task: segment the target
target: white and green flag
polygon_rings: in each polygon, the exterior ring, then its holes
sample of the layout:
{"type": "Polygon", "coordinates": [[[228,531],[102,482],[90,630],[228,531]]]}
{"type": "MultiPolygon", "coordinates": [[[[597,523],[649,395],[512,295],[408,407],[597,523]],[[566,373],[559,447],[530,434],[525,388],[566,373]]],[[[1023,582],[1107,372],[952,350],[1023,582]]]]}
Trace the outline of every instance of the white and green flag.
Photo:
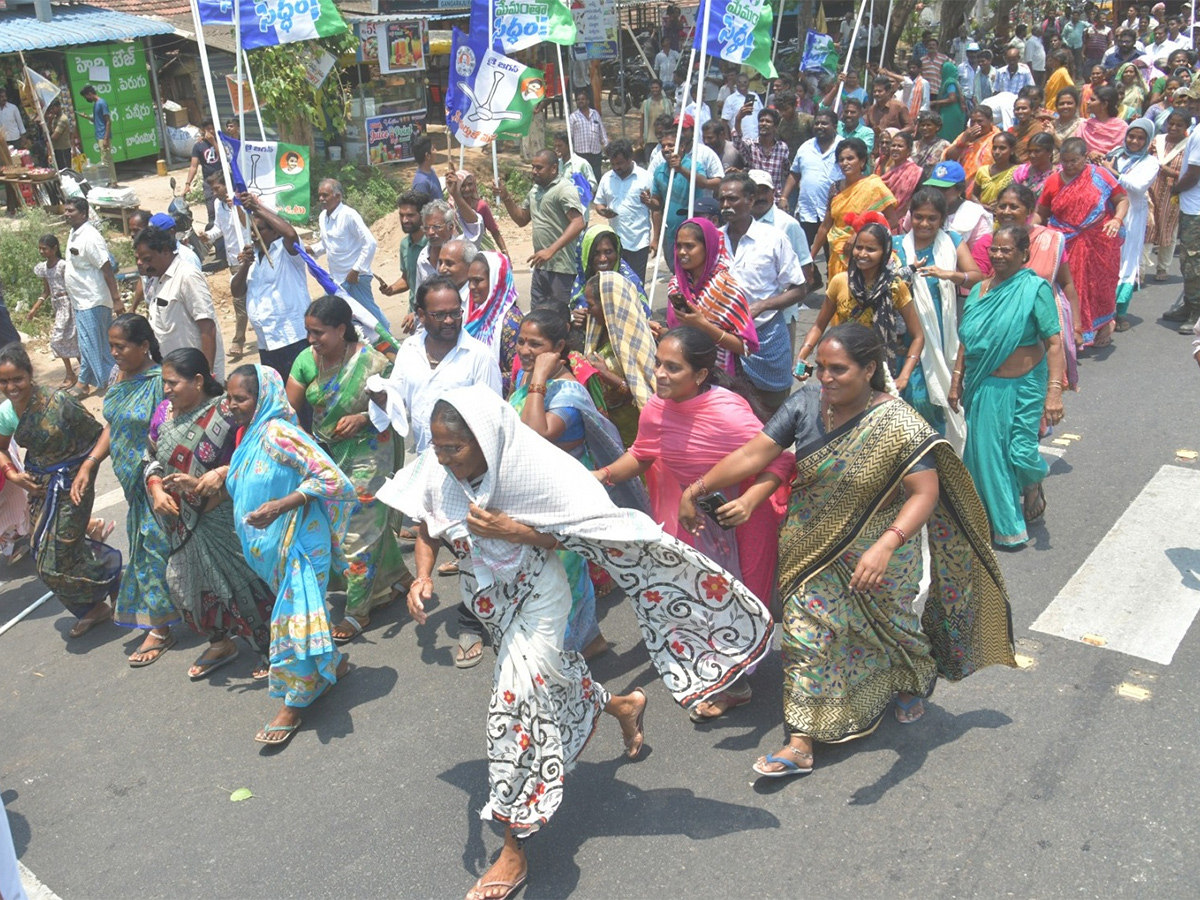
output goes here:
{"type": "Polygon", "coordinates": [[[454,28],[452,36],[451,71],[446,100],[446,120],[459,142],[468,147],[482,146],[494,141],[499,134],[523,135],[528,132],[534,108],[545,96],[544,73],[503,55],[490,48],[487,43],[454,28]]]}
{"type": "MultiPolygon", "coordinates": [[[[576,24],[569,5],[561,0],[491,0],[492,10],[491,47],[506,53],[516,51],[544,42],[570,46],[576,42],[576,24]]],[[[490,0],[471,0],[471,33],[473,38],[478,38],[481,31],[486,32],[490,0]]]]}
{"type": "Polygon", "coordinates": [[[201,22],[206,25],[235,25],[235,1],[238,6],[236,17],[240,23],[241,41],[244,49],[253,49],[341,34],[349,30],[333,0],[196,0],[201,22]]]}

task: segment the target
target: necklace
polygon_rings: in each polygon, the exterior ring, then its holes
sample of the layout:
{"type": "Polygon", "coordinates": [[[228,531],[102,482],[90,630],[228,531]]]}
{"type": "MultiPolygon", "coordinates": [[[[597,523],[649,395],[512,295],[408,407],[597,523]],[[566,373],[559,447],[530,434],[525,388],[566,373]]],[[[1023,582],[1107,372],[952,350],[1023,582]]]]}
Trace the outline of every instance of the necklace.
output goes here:
{"type": "Polygon", "coordinates": [[[353,345],[349,341],[345,345],[340,361],[331,366],[325,366],[325,358],[318,358],[319,377],[323,378],[341,371],[345,366],[353,345]]]}
{"type": "MultiPolygon", "coordinates": [[[[826,426],[827,434],[834,430],[833,418],[833,410],[831,405],[827,404],[826,409],[826,426]]],[[[862,412],[864,414],[870,409],[875,397],[875,391],[871,388],[868,392],[867,400],[862,412]]]]}

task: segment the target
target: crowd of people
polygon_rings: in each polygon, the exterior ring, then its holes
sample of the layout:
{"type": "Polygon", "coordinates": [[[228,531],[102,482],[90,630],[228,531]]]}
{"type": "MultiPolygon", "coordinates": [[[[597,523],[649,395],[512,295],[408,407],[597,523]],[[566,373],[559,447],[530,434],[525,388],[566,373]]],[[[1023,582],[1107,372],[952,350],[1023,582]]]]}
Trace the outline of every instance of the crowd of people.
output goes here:
{"type": "Polygon", "coordinates": [[[107,621],[145,632],[128,665],[144,668],[168,654],[184,625],[209,641],[186,674],[199,681],[249,649],[279,708],[254,739],[277,750],[293,739],[307,709],[351,670],[344,647],[372,627],[381,608],[401,598],[420,628],[439,577],[459,579],[455,666],[478,666],[489,641],[497,653],[486,735],[491,793],[483,815],[506,826],[505,850],[468,896],[505,898],[527,877],[526,843],[561,803],[563,780],[604,712],[617,718],[630,759],[644,744],[647,691],[613,695],[591,677],[586,661],[607,651],[597,600],[627,597],[662,683],[694,722],[710,721],[752,701],[754,672],[782,624],[785,741],[752,764],[759,777],[786,778],[813,771],[815,745],[870,735],[893,702],[899,723],[917,722],[938,678],[956,681],[988,664],[1013,664],[1011,618],[995,549],[1020,549],[1047,510],[1039,441],[1064,419],[1064,398],[1119,331],[1144,272],[1161,280],[1182,242],[1183,297],[1165,316],[1190,333],[1200,315],[1200,144],[1189,133],[1200,107],[1189,48],[1168,48],[1183,70],[1142,72],[1144,60],[1180,36],[1167,18],[1149,51],[1120,28],[1109,49],[1086,39],[1105,23],[1097,10],[1084,31],[1084,56],[1101,60],[1086,85],[1075,86],[1074,14],[1056,16],[1002,46],[1002,71],[965,31],[944,56],[928,34],[901,76],[875,67],[822,86],[778,79],[760,97],[738,72],[708,104],[652,92],[644,146],[608,136],[584,93],[565,133],[532,155],[528,196],[496,191],[514,227],[531,229],[532,254],[514,260],[471,171],[432,172],[423,146],[420,185],[398,196],[400,277],[390,284],[375,273],[376,238],[332,179],[318,185],[319,237],[306,249],[293,227],[251,194],[227,197],[219,173],[208,174],[214,215],[208,241],[223,240],[238,323],[228,354],[200,264],[162,216],[142,216],[133,241],[141,280],[127,311],[102,237],[88,222],[87,200],[68,200],[68,253],[48,234],[38,269],[56,316],[50,349],[66,366],[63,386],[42,385],[22,344],[0,347],[0,551],[33,553],[38,575],[76,618],[71,638],[107,621]],[[108,459],[127,499],[126,557],[106,543],[108,524],[91,516],[98,468],[108,459]],[[655,254],[665,277],[666,310],[651,305],[655,254]],[[819,309],[814,326],[798,335],[796,311],[806,299],[819,309]],[[408,299],[401,316],[387,319],[374,293],[408,299]],[[257,340],[258,364],[244,364],[246,325],[257,340]],[[1031,57],[1029,46],[1050,34],[1064,43],[1031,57]],[[104,395],[99,418],[80,402],[89,390],[104,395]],[[522,263],[534,273],[525,297],[513,277],[522,263]],[[340,620],[326,601],[331,590],[346,593],[340,620]],[[318,273],[323,295],[310,301],[309,273],[318,273]]]}

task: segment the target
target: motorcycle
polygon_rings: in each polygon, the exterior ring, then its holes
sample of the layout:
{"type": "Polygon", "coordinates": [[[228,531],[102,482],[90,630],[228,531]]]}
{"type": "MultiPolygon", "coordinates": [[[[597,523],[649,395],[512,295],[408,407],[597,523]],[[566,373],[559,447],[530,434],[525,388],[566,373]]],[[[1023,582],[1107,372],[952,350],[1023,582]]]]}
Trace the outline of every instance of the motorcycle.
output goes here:
{"type": "Polygon", "coordinates": [[[176,194],[177,186],[177,180],[172,176],[169,181],[173,197],[167,208],[167,212],[176,222],[176,239],[190,247],[196,254],[199,259],[203,261],[208,252],[209,246],[193,229],[194,219],[190,208],[185,198],[180,194],[176,194]]]}

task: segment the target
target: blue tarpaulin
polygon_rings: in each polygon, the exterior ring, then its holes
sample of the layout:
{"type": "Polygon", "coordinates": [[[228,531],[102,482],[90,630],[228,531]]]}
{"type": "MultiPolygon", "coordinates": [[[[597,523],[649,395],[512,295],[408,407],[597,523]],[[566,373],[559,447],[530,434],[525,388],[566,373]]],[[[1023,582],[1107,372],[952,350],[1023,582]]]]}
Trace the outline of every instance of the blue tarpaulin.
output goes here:
{"type": "Polygon", "coordinates": [[[24,14],[8,11],[0,12],[0,53],[14,53],[18,51],[31,51],[60,46],[74,46],[174,33],[174,27],[163,21],[86,6],[76,6],[68,8],[54,7],[51,22],[41,22],[32,13],[24,14]]]}

